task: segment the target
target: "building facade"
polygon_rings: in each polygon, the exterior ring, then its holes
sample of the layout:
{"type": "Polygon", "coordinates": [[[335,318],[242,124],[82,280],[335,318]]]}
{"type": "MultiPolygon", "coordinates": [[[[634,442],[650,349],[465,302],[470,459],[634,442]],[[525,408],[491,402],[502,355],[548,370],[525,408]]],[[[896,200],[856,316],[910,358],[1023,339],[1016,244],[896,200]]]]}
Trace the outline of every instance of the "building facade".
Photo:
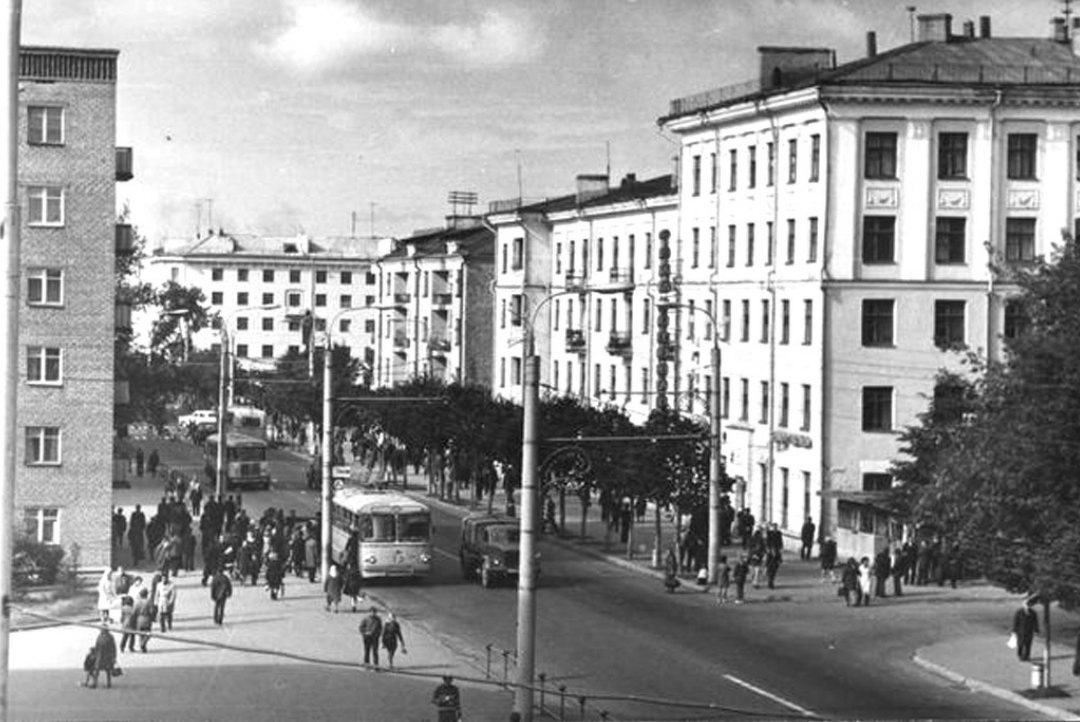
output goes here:
{"type": "Polygon", "coordinates": [[[1009,307],[1010,286],[995,277],[990,266],[1022,265],[1051,252],[1063,229],[1073,229],[1080,205],[1077,159],[1080,148],[1080,63],[1060,23],[1051,39],[992,38],[989,17],[954,34],[951,15],[919,16],[919,41],[879,55],[871,33],[866,57],[837,67],[833,51],[817,48],[760,48],[760,77],[754,82],[675,100],[659,124],[681,142],[679,256],[684,270],[697,237],[708,237],[718,261],[711,273],[684,271],[679,293],[709,299],[719,312],[723,354],[722,405],[727,472],[740,478],[737,502],[796,536],[806,515],[819,521],[822,533],[836,537],[843,554],[867,554],[901,535],[879,502],[893,482],[888,470],[898,454],[897,433],[927,407],[939,368],[961,369],[961,348],[996,359],[1004,336],[1021,324],[1009,307]]]}
{"type": "Polygon", "coordinates": [[[15,499],[27,537],[66,548],[69,562],[101,567],[110,563],[114,380],[114,334],[117,321],[115,298],[115,255],[117,244],[130,244],[130,228],[117,225],[115,182],[132,178],[132,149],[116,147],[116,71],[118,52],[113,50],[24,47],[20,53],[18,193],[22,215],[22,279],[19,336],[20,377],[17,412],[21,441],[18,448],[15,499]]]}

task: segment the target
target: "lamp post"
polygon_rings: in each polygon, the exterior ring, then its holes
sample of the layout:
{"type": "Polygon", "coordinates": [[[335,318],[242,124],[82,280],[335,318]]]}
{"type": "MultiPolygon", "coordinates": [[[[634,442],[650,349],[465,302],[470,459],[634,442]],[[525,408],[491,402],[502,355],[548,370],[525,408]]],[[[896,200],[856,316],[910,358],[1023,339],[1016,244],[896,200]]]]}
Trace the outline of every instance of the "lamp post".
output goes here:
{"type": "Polygon", "coordinates": [[[221,319],[220,335],[221,341],[221,352],[219,356],[219,376],[217,434],[218,438],[216,459],[215,478],[215,494],[218,498],[224,493],[226,482],[226,451],[227,431],[226,418],[228,411],[227,380],[228,372],[232,369],[229,363],[230,347],[230,334],[228,328],[229,321],[240,312],[262,310],[272,310],[281,307],[276,304],[260,306],[244,307],[234,310],[221,319]]]}
{"type": "Polygon", "coordinates": [[[719,345],[718,330],[714,315],[706,309],[687,304],[663,301],[658,301],[657,305],[668,309],[681,308],[701,313],[706,315],[712,327],[712,345],[710,362],[711,372],[714,382],[709,394],[710,450],[709,490],[708,501],[709,516],[707,571],[709,584],[717,583],[721,543],[720,485],[722,476],[721,453],[721,418],[720,413],[721,387],[721,353],[719,345]]]}

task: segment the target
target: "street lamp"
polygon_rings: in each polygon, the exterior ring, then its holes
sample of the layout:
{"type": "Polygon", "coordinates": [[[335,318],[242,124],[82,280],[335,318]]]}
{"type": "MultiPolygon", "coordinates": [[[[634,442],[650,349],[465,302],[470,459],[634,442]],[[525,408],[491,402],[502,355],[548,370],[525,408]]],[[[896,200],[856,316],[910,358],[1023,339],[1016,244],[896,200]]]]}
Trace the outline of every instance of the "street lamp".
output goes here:
{"type": "Polygon", "coordinates": [[[229,321],[240,312],[278,309],[281,305],[273,304],[271,305],[255,306],[238,308],[221,318],[220,334],[221,342],[221,352],[219,356],[219,377],[217,433],[218,437],[215,472],[215,495],[220,498],[224,492],[226,484],[226,447],[227,433],[226,418],[228,410],[228,402],[226,378],[229,370],[230,338],[228,327],[229,321]]]}
{"type": "Polygon", "coordinates": [[[709,517],[707,571],[708,584],[717,583],[721,543],[720,485],[722,476],[721,457],[721,418],[720,414],[721,358],[716,320],[710,311],[693,305],[671,302],[662,299],[656,302],[658,307],[681,308],[702,313],[707,316],[712,327],[711,372],[714,381],[709,396],[710,447],[709,500],[709,517]]]}

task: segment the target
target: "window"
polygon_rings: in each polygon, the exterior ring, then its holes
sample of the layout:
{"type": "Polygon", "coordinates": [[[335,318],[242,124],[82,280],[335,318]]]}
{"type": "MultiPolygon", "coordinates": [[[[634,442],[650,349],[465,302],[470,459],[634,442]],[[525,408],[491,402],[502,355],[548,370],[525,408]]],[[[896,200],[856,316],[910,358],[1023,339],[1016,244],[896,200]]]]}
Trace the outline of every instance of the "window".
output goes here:
{"type": "Polygon", "coordinates": [[[562,274],[562,242],[556,243],[555,254],[555,274],[562,274]]]}
{"type": "MultiPolygon", "coordinates": [[[[647,367],[641,367],[641,404],[649,404],[650,381],[649,368],[647,367]]],[[[570,385],[568,380],[568,382],[568,388],[570,385]]]]}
{"type": "Polygon", "coordinates": [[[864,473],[862,476],[862,491],[879,492],[890,490],[892,485],[892,475],[885,473],[864,473]]]}
{"type": "Polygon", "coordinates": [[[694,155],[692,158],[692,179],[691,177],[692,193],[693,196],[699,196],[701,191],[701,155],[694,155]]]}
{"type": "Polygon", "coordinates": [[[568,267],[567,274],[574,274],[575,270],[576,258],[575,242],[571,240],[569,243],[568,262],[568,267]]]}
{"type": "Polygon", "coordinates": [[[770,390],[768,381],[762,381],[760,384],[760,398],[759,421],[762,425],[769,422],[770,404],[770,390]]]}
{"type": "Polygon", "coordinates": [[[729,151],[729,191],[734,191],[737,187],[737,169],[738,165],[737,156],[737,152],[734,148],[729,151]]]}
{"type": "Polygon", "coordinates": [[[935,263],[940,264],[963,264],[965,260],[966,219],[955,217],[938,217],[936,221],[935,244],[935,263]]]}
{"type": "Polygon", "coordinates": [[[315,273],[315,282],[320,284],[327,283],[327,270],[317,270],[315,273]]]}
{"type": "Polygon", "coordinates": [[[795,244],[796,224],[794,219],[787,219],[787,252],[786,263],[790,265],[794,263],[795,259],[795,244]]]}
{"type": "Polygon", "coordinates": [[[896,179],[897,134],[889,132],[868,132],[865,139],[864,178],[869,179],[896,179]]]}
{"type": "Polygon", "coordinates": [[[773,260],[775,244],[775,236],[774,225],[772,221],[768,221],[766,224],[767,228],[767,235],[766,252],[765,265],[769,266],[773,265],[773,260]]]}
{"type": "Polygon", "coordinates": [[[810,173],[809,182],[818,182],[820,175],[820,134],[813,134],[811,137],[811,152],[810,173]]]}
{"type": "Polygon", "coordinates": [[[29,539],[45,544],[60,544],[59,524],[60,510],[53,507],[25,507],[22,516],[24,532],[29,539]]]}
{"type": "Polygon", "coordinates": [[[728,242],[727,267],[735,267],[736,243],[736,225],[728,225],[728,242]]]}
{"type": "Polygon", "coordinates": [[[211,292],[211,305],[219,306],[223,304],[223,292],[217,291],[211,292]]]}
{"type": "Polygon", "coordinates": [[[64,226],[64,198],[65,194],[63,188],[52,186],[27,186],[28,204],[28,216],[27,220],[30,225],[47,226],[64,226]]]}
{"type": "Polygon", "coordinates": [[[780,467],[781,483],[781,516],[780,525],[784,528],[788,528],[789,524],[790,502],[789,503],[790,491],[789,485],[790,471],[788,467],[780,467]]]}
{"type": "Polygon", "coordinates": [[[934,342],[937,347],[945,349],[963,345],[965,341],[965,312],[966,302],[951,300],[936,300],[935,305],[934,330],[934,342]]]}
{"type": "Polygon", "coordinates": [[[327,303],[327,296],[324,292],[319,294],[315,294],[314,303],[315,307],[325,307],[327,303]]]}
{"type": "Polygon", "coordinates": [[[780,343],[785,345],[789,343],[790,337],[790,301],[785,299],[781,301],[781,314],[780,343]]]}
{"type": "Polygon", "coordinates": [[[747,223],[747,257],[746,266],[753,266],[755,234],[755,223],[747,223]]]}
{"type": "Polygon", "coordinates": [[[274,319],[270,317],[265,317],[261,319],[261,326],[263,331],[273,331],[274,327],[274,319]]]}
{"type": "Polygon", "coordinates": [[[1021,302],[1014,300],[1010,300],[1005,302],[1004,313],[1004,326],[1003,331],[1005,338],[1012,339],[1016,338],[1025,332],[1029,324],[1029,320],[1021,302]]]}
{"type": "Polygon", "coordinates": [[[275,274],[274,270],[270,269],[264,269],[262,272],[262,281],[265,283],[274,283],[275,274]]]}
{"type": "MultiPolygon", "coordinates": [[[[709,319],[714,319],[715,317],[713,305],[713,301],[711,299],[707,299],[704,306],[705,314],[709,319]]],[[[704,336],[705,340],[712,340],[713,328],[711,323],[705,325],[704,336]]]]}
{"type": "Polygon", "coordinates": [[[648,269],[652,267],[653,245],[653,240],[651,231],[645,234],[644,263],[644,268],[648,269]]]}
{"type": "Polygon", "coordinates": [[[602,238],[598,238],[596,242],[596,249],[595,253],[596,259],[596,271],[603,271],[604,261],[604,243],[602,238]]]}
{"type": "Polygon", "coordinates": [[[301,320],[289,319],[287,325],[288,331],[293,332],[297,332],[301,331],[301,320]]]}
{"type": "Polygon", "coordinates": [[[651,323],[651,307],[649,298],[644,298],[642,305],[642,311],[641,315],[642,321],[641,333],[646,334],[650,333],[651,323]]]}
{"type": "Polygon", "coordinates": [[[819,224],[817,216],[809,218],[809,240],[808,257],[807,259],[809,263],[816,263],[818,248],[818,240],[819,224]]]}
{"type": "Polygon", "coordinates": [[[238,344],[236,347],[236,356],[239,358],[248,358],[248,344],[238,344]]]}
{"type": "Polygon", "coordinates": [[[237,304],[240,306],[245,306],[249,305],[249,294],[246,292],[239,292],[237,295],[237,304]]]}
{"type": "Polygon", "coordinates": [[[960,132],[943,132],[938,135],[938,179],[951,180],[966,179],[967,175],[966,161],[967,157],[968,134],[960,132]]]}
{"type": "Polygon", "coordinates": [[[237,282],[247,282],[249,277],[249,273],[248,269],[237,269],[237,282]]]}
{"type": "Polygon", "coordinates": [[[38,305],[59,306],[63,305],[63,271],[59,269],[43,268],[29,268],[27,272],[27,301],[29,305],[38,305]]]}
{"type": "Polygon", "coordinates": [[[788,184],[794,184],[797,180],[797,166],[798,152],[797,139],[789,139],[788,144],[788,184]]]}
{"type": "Polygon", "coordinates": [[[499,387],[506,387],[506,360],[504,357],[499,359],[499,387]]]}
{"type": "Polygon", "coordinates": [[[521,270],[523,267],[524,237],[515,237],[512,242],[512,247],[511,270],[521,270]]]}
{"type": "Polygon", "coordinates": [[[770,327],[770,305],[769,300],[766,299],[761,301],[761,316],[762,320],[761,327],[762,330],[760,339],[761,343],[769,343],[770,327]]]}
{"type": "Polygon", "coordinates": [[[868,347],[883,347],[892,346],[894,341],[894,299],[864,299],[862,303],[862,345],[868,347]]]}
{"type": "Polygon", "coordinates": [[[269,292],[264,292],[261,296],[261,301],[262,305],[274,305],[274,294],[269,292]]]}
{"type": "Polygon", "coordinates": [[[524,312],[524,296],[521,294],[513,294],[510,299],[510,322],[512,326],[521,326],[524,312]]]}
{"type": "Polygon", "coordinates": [[[812,343],[813,335],[813,301],[808,299],[804,301],[804,332],[803,345],[809,345],[812,343]]]}
{"type": "Polygon", "coordinates": [[[344,285],[352,285],[352,271],[340,271],[340,283],[344,285]]]}
{"type": "Polygon", "coordinates": [[[601,386],[601,375],[602,373],[601,364],[597,363],[594,366],[594,373],[593,396],[598,397],[602,394],[601,386]]]}
{"type": "Polygon", "coordinates": [[[730,411],[730,377],[722,377],[721,400],[721,407],[720,412],[722,418],[728,418],[730,411]]]}
{"type": "Polygon", "coordinates": [[[1012,263],[1029,263],[1035,261],[1035,226],[1036,220],[1032,218],[1006,218],[1006,261],[1012,263]]]}
{"type": "Polygon", "coordinates": [[[296,269],[291,269],[289,272],[289,283],[301,283],[301,271],[296,269]]]}
{"type": "Polygon", "coordinates": [[[716,226],[710,226],[709,233],[709,257],[708,266],[711,270],[716,267],[717,253],[717,237],[716,226]]]}
{"type": "Polygon", "coordinates": [[[249,326],[248,319],[247,317],[242,316],[236,318],[236,327],[238,331],[244,331],[248,330],[249,326]]]}
{"type": "Polygon", "coordinates": [[[33,145],[60,145],[64,143],[64,109],[60,107],[34,106],[28,106],[28,144],[33,145]]]}
{"type": "Polygon", "coordinates": [[[59,427],[27,426],[26,431],[25,464],[30,465],[59,465],[61,461],[61,431],[59,427]]]}
{"type": "Polygon", "coordinates": [[[261,358],[273,358],[273,345],[262,345],[261,350],[261,358]]]}
{"type": "Polygon", "coordinates": [[[352,296],[348,294],[341,295],[339,300],[340,304],[340,308],[345,309],[352,308],[352,296]]]}
{"type": "Polygon", "coordinates": [[[287,306],[294,308],[301,306],[302,294],[300,291],[287,291],[286,296],[287,306]]]}
{"type": "Polygon", "coordinates": [[[1007,141],[1007,178],[1015,180],[1035,180],[1036,174],[1037,134],[1024,134],[1009,134],[1007,141]]]}
{"type": "Polygon", "coordinates": [[[748,149],[748,188],[756,188],[756,183],[757,162],[756,153],[756,146],[750,146],[748,149]]]}
{"type": "Polygon", "coordinates": [[[775,183],[776,151],[774,142],[769,142],[767,145],[767,186],[772,187],[775,183]]]}
{"type": "Polygon", "coordinates": [[[748,421],[749,388],[749,380],[745,378],[740,379],[741,389],[741,394],[740,421],[748,421]]]}
{"type": "Polygon", "coordinates": [[[789,399],[790,390],[789,383],[783,381],[780,386],[780,405],[778,425],[783,428],[787,428],[789,421],[789,409],[790,397],[789,399]]]}
{"type": "Polygon", "coordinates": [[[700,246],[700,229],[697,227],[692,227],[692,234],[691,261],[691,268],[696,268],[699,266],[700,246]]]}
{"type": "Polygon", "coordinates": [[[62,383],[61,362],[61,349],[57,347],[27,346],[27,382],[31,384],[41,384],[58,385],[62,383]]]}
{"type": "Polygon", "coordinates": [[[731,301],[726,299],[722,301],[721,326],[720,340],[726,342],[730,341],[731,323],[731,301]]]}
{"type": "Polygon", "coordinates": [[[895,216],[865,216],[863,220],[863,240],[862,247],[864,264],[885,264],[894,262],[895,232],[895,216]]]}
{"type": "Polygon", "coordinates": [[[595,317],[593,331],[602,331],[602,313],[603,299],[596,299],[595,306],[595,317]]]}
{"type": "Polygon", "coordinates": [[[747,300],[741,300],[741,314],[742,318],[741,333],[741,341],[746,343],[749,339],[750,329],[750,302],[747,300]]]}
{"type": "Polygon", "coordinates": [[[810,429],[811,411],[811,387],[806,384],[802,384],[802,417],[800,429],[805,431],[810,429]]]}
{"type": "Polygon", "coordinates": [[[211,268],[211,281],[223,281],[223,268],[211,268]]]}
{"type": "Polygon", "coordinates": [[[714,194],[717,192],[718,174],[717,153],[714,152],[710,154],[710,193],[714,194]]]}
{"type": "Polygon", "coordinates": [[[693,340],[695,336],[695,322],[694,313],[696,306],[695,300],[691,299],[687,302],[688,309],[687,307],[688,313],[686,314],[687,322],[687,340],[693,340]]]}
{"type": "Polygon", "coordinates": [[[889,386],[871,386],[862,388],[862,431],[892,431],[892,406],[893,388],[889,386]]]}

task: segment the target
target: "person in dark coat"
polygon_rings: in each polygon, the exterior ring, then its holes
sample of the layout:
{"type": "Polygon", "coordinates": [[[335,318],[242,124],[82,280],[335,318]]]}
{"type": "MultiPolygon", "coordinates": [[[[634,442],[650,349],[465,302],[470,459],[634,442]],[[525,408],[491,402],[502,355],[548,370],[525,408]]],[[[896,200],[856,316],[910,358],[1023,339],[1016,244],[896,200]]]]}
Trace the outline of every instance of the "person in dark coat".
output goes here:
{"type": "Polygon", "coordinates": [[[841,574],[841,594],[845,600],[846,606],[851,606],[852,602],[852,594],[855,594],[857,606],[860,598],[859,591],[859,577],[858,562],[851,556],[844,565],[841,574]]]}
{"type": "Polygon", "coordinates": [[[122,547],[128,524],[122,509],[118,506],[114,512],[112,519],[112,526],[113,546],[118,548],[122,547]]]}
{"type": "Polygon", "coordinates": [[[113,673],[117,666],[117,649],[115,639],[110,631],[103,628],[99,633],[93,648],[93,670],[87,670],[89,687],[96,688],[100,672],[104,672],[106,676],[106,687],[111,688],[113,673]]]}
{"type": "Polygon", "coordinates": [[[749,562],[744,554],[740,554],[739,558],[733,569],[732,576],[736,589],[736,595],[735,604],[742,604],[744,600],[745,587],[747,579],[749,575],[749,562]]]}
{"type": "Polygon", "coordinates": [[[152,477],[155,474],[160,462],[160,458],[157,449],[152,449],[147,459],[147,470],[152,477]]]}
{"type": "Polygon", "coordinates": [[[892,567],[890,555],[888,548],[883,548],[875,555],[873,569],[874,567],[875,585],[874,597],[883,598],[887,597],[886,588],[886,583],[892,571],[892,567]]]}
{"type": "Polygon", "coordinates": [[[364,644],[364,665],[372,664],[379,667],[379,645],[381,640],[383,624],[376,607],[371,607],[369,615],[365,617],[359,625],[359,630],[364,644]]]}
{"type": "Polygon", "coordinates": [[[344,585],[344,573],[340,566],[335,562],[331,562],[329,566],[326,580],[324,582],[324,589],[326,596],[326,611],[338,612],[344,585]]]}
{"type": "Polygon", "coordinates": [[[139,631],[138,638],[139,651],[143,653],[147,652],[149,633],[152,629],[154,619],[153,608],[153,602],[148,588],[144,587],[139,591],[139,597],[135,602],[133,610],[133,616],[135,620],[135,629],[139,631]]]}
{"type": "Polygon", "coordinates": [[[1032,607],[1030,601],[1026,600],[1016,612],[1013,621],[1013,632],[1016,636],[1017,644],[1016,651],[1020,661],[1030,661],[1031,648],[1034,635],[1039,633],[1039,626],[1037,614],[1032,607]]]}
{"type": "Polygon", "coordinates": [[[141,509],[141,505],[136,504],[135,508],[131,515],[128,527],[128,538],[131,549],[133,562],[135,566],[139,565],[145,557],[145,542],[146,520],[144,512],[141,509]]]}
{"type": "Polygon", "coordinates": [[[137,446],[135,456],[136,466],[136,470],[137,476],[142,477],[144,472],[144,454],[141,448],[137,446]]]}
{"type": "Polygon", "coordinates": [[[812,557],[812,550],[815,539],[816,527],[811,517],[807,518],[801,529],[801,540],[800,559],[809,561],[812,557]]]}
{"type": "Polygon", "coordinates": [[[226,603],[228,599],[232,594],[232,585],[230,579],[223,569],[219,567],[214,573],[210,588],[211,597],[214,603],[213,619],[215,624],[222,625],[224,617],[226,603]]]}
{"type": "Polygon", "coordinates": [[[134,613],[134,599],[129,595],[125,594],[121,599],[120,614],[120,626],[123,631],[121,637],[120,652],[122,653],[130,649],[131,653],[135,651],[135,646],[137,626],[137,619],[134,613]]]}
{"type": "Polygon", "coordinates": [[[403,654],[407,654],[400,624],[397,619],[394,613],[390,612],[386,621],[383,625],[382,636],[382,645],[387,653],[389,668],[394,668],[394,659],[399,643],[403,654]]]}
{"type": "Polygon", "coordinates": [[[831,537],[827,536],[821,543],[819,556],[821,569],[821,583],[835,583],[836,579],[835,570],[838,554],[837,542],[831,537]]]}

